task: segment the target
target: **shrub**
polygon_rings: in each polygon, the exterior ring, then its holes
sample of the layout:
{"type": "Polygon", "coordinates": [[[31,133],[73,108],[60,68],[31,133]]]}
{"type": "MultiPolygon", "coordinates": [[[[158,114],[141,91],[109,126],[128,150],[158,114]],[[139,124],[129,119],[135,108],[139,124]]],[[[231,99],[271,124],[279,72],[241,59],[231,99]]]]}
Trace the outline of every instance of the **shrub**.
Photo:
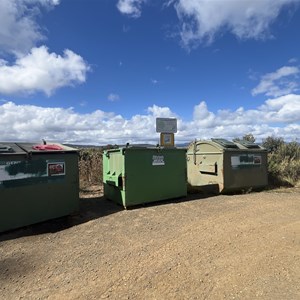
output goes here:
{"type": "Polygon", "coordinates": [[[274,153],[274,152],[278,151],[279,148],[283,145],[284,145],[284,141],[282,137],[278,137],[278,138],[273,136],[269,136],[262,142],[262,146],[268,150],[268,152],[274,153]]]}
{"type": "Polygon", "coordinates": [[[100,148],[84,148],[86,149],[81,149],[79,153],[79,168],[80,188],[82,189],[88,186],[95,185],[102,185],[102,149],[100,148]]]}
{"type": "Polygon", "coordinates": [[[246,134],[241,138],[238,137],[233,139],[234,143],[235,142],[244,141],[242,140],[254,143],[255,142],[255,138],[252,133],[247,133],[249,134],[246,134]]]}
{"type": "Polygon", "coordinates": [[[268,146],[269,146],[268,162],[268,166],[269,180],[271,185],[280,186],[284,185],[293,186],[297,185],[300,181],[300,145],[296,142],[284,143],[282,138],[273,138],[272,136],[272,141],[270,137],[268,146]]]}

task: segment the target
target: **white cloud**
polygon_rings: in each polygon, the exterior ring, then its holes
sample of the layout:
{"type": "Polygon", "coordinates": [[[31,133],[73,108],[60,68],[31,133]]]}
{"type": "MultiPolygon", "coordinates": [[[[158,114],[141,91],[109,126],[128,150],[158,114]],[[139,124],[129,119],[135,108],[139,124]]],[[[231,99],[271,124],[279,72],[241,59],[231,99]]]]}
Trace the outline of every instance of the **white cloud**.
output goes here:
{"type": "Polygon", "coordinates": [[[152,113],[145,115],[137,115],[128,120],[119,115],[112,113],[98,110],[88,114],[81,114],[77,113],[72,109],[42,107],[30,105],[17,105],[11,102],[0,105],[0,134],[2,140],[11,141],[40,141],[43,137],[47,140],[75,143],[104,144],[122,142],[132,142],[136,140],[147,140],[147,137],[151,138],[150,132],[155,132],[155,119],[152,113]]]}
{"type": "Polygon", "coordinates": [[[154,116],[152,117],[172,118],[177,117],[176,114],[171,111],[170,108],[166,107],[160,107],[156,105],[151,106],[153,107],[148,107],[147,112],[152,115],[154,116]]]}
{"type": "Polygon", "coordinates": [[[197,126],[205,128],[209,128],[212,127],[215,121],[216,116],[213,113],[208,111],[207,104],[203,101],[198,105],[194,106],[193,119],[197,122],[197,126]]]}
{"type": "Polygon", "coordinates": [[[264,105],[263,104],[260,109],[265,113],[265,118],[267,118],[273,122],[287,122],[289,123],[300,122],[300,95],[289,94],[275,99],[270,99],[266,101],[264,105]]]}
{"type": "Polygon", "coordinates": [[[252,38],[257,39],[269,36],[269,29],[270,25],[278,16],[282,8],[293,3],[299,2],[299,0],[265,0],[261,1],[245,0],[229,0],[225,1],[207,0],[178,0],[171,1],[174,5],[179,19],[181,23],[181,38],[184,46],[189,47],[204,41],[211,43],[217,34],[225,30],[230,32],[239,38],[245,39],[252,38]]]}
{"type": "Polygon", "coordinates": [[[0,58],[0,93],[5,94],[18,94],[22,93],[29,94],[40,91],[45,93],[49,96],[57,89],[62,87],[84,82],[86,78],[86,73],[89,69],[88,65],[84,62],[83,58],[70,50],[65,50],[62,56],[54,53],[50,53],[45,46],[35,47],[37,43],[42,41],[46,38],[36,20],[41,13],[41,9],[49,10],[59,4],[61,0],[0,0],[0,54],[11,54],[10,59],[16,59],[13,63],[0,58]]]}
{"type": "Polygon", "coordinates": [[[40,12],[41,7],[49,9],[60,3],[60,0],[0,0],[0,53],[3,52],[12,53],[17,55],[26,53],[39,41],[44,40],[45,38],[39,26],[36,22],[36,19],[40,12]]]}
{"type": "Polygon", "coordinates": [[[49,53],[47,47],[43,46],[38,48],[33,48],[29,54],[17,59],[14,65],[10,65],[3,60],[0,64],[0,93],[5,94],[28,93],[32,93],[40,91],[43,92],[49,96],[57,89],[66,86],[70,86],[77,83],[81,83],[85,82],[86,74],[89,69],[89,67],[83,58],[70,50],[65,50],[63,56],[58,55],[54,53],[49,53]]]}
{"type": "Polygon", "coordinates": [[[119,11],[123,14],[129,15],[129,16],[137,18],[141,16],[141,7],[144,2],[146,2],[146,0],[119,0],[117,4],[117,7],[119,11]]]}
{"type": "Polygon", "coordinates": [[[30,105],[20,105],[10,102],[0,104],[0,135],[2,140],[11,141],[39,141],[43,138],[50,141],[84,144],[106,144],[110,143],[123,144],[127,142],[134,143],[157,143],[159,138],[155,128],[155,117],[176,117],[178,121],[178,132],[176,136],[176,143],[189,142],[195,139],[208,139],[214,137],[219,137],[231,139],[235,137],[240,137],[250,132],[259,140],[271,135],[281,136],[288,140],[299,138],[300,132],[300,95],[291,94],[274,99],[269,99],[261,106],[251,110],[246,110],[241,107],[234,111],[230,110],[220,110],[215,113],[208,110],[207,103],[203,101],[194,107],[193,118],[188,121],[184,120],[167,107],[161,107],[154,105],[148,108],[145,114],[135,115],[128,119],[114,113],[99,110],[86,114],[77,113],[72,109],[42,107],[30,105]]]}
{"type": "Polygon", "coordinates": [[[289,61],[288,62],[292,64],[297,63],[298,59],[294,57],[294,58],[289,59],[289,61]]]}
{"type": "Polygon", "coordinates": [[[213,113],[208,110],[205,101],[194,107],[194,116],[193,120],[184,124],[184,127],[179,126],[179,131],[177,139],[190,137],[190,141],[194,139],[209,139],[213,137],[220,137],[230,139],[243,136],[245,134],[252,133],[259,141],[271,135],[281,136],[288,140],[294,140],[298,138],[300,133],[300,95],[296,95],[290,94],[277,99],[267,100],[264,105],[252,110],[246,110],[241,107],[234,111],[228,110],[220,110],[216,113],[213,113]]]}
{"type": "MultiPolygon", "coordinates": [[[[241,39],[263,39],[272,37],[270,30],[270,26],[279,15],[284,8],[300,2],[300,0],[259,0],[255,1],[251,0],[163,0],[161,6],[165,8],[174,7],[180,22],[180,35],[183,46],[187,48],[198,46],[202,42],[209,43],[213,42],[217,34],[221,34],[226,31],[231,33],[241,39]]],[[[142,6],[148,0],[118,0],[117,7],[122,14],[137,18],[141,16],[142,6]]]]}
{"type": "Polygon", "coordinates": [[[120,100],[120,96],[119,95],[114,93],[110,93],[107,98],[109,101],[114,102],[120,100]]]}
{"type": "Polygon", "coordinates": [[[295,92],[299,90],[299,83],[298,74],[300,73],[300,69],[298,67],[288,66],[284,66],[274,72],[263,75],[260,82],[252,91],[252,95],[264,94],[272,97],[276,97],[288,94],[295,92]]]}

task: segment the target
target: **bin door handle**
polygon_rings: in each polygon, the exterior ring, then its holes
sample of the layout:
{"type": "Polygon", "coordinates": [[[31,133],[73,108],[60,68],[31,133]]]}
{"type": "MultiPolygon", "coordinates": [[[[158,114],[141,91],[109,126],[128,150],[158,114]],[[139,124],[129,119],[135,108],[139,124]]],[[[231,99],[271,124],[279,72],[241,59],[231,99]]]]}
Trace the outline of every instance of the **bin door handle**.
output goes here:
{"type": "Polygon", "coordinates": [[[106,183],[117,187],[118,186],[119,186],[120,179],[119,181],[119,178],[123,175],[121,174],[116,175],[116,174],[114,171],[110,176],[109,173],[111,172],[108,172],[107,175],[108,175],[106,181],[106,183]]]}

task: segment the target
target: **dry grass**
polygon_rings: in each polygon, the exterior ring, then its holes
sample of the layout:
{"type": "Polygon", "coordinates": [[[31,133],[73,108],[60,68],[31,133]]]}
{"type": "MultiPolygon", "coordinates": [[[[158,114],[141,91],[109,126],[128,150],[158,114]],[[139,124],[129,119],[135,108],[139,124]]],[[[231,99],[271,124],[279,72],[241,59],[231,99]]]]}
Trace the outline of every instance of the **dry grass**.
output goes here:
{"type": "Polygon", "coordinates": [[[79,170],[80,186],[80,190],[84,190],[91,186],[102,186],[102,152],[103,152],[101,148],[86,148],[80,150],[79,155],[79,170]]]}

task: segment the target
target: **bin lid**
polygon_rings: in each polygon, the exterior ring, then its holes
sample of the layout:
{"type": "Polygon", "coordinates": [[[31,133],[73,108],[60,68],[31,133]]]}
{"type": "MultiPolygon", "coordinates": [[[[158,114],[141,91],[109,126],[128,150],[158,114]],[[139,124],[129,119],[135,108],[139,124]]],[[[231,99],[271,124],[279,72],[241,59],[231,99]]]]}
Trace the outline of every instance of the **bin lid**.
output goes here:
{"type": "Polygon", "coordinates": [[[34,143],[18,143],[17,145],[21,148],[28,153],[29,152],[33,154],[44,153],[57,153],[74,152],[78,152],[78,149],[72,148],[68,146],[62,145],[64,144],[54,143],[50,143],[50,142],[46,144],[34,143]]]}
{"type": "Polygon", "coordinates": [[[8,155],[23,154],[26,152],[14,143],[0,142],[0,155],[8,155]]]}
{"type": "Polygon", "coordinates": [[[27,154],[28,153],[34,154],[39,153],[65,153],[78,152],[79,150],[62,144],[56,143],[50,143],[45,145],[41,145],[37,143],[12,143],[0,142],[0,156],[27,154]]]}
{"type": "Polygon", "coordinates": [[[0,144],[0,153],[5,153],[14,152],[14,151],[11,146],[10,146],[6,144],[0,144]]]}
{"type": "Polygon", "coordinates": [[[55,144],[40,144],[32,146],[33,151],[34,150],[45,151],[60,150],[63,150],[63,147],[59,145],[55,144]]]}
{"type": "Polygon", "coordinates": [[[246,140],[240,140],[242,141],[238,141],[237,143],[242,145],[243,146],[249,149],[258,149],[262,148],[257,144],[246,140]]]}
{"type": "Polygon", "coordinates": [[[238,149],[239,147],[234,143],[228,140],[220,138],[212,138],[211,140],[216,143],[220,145],[224,148],[229,149],[238,149]]]}

